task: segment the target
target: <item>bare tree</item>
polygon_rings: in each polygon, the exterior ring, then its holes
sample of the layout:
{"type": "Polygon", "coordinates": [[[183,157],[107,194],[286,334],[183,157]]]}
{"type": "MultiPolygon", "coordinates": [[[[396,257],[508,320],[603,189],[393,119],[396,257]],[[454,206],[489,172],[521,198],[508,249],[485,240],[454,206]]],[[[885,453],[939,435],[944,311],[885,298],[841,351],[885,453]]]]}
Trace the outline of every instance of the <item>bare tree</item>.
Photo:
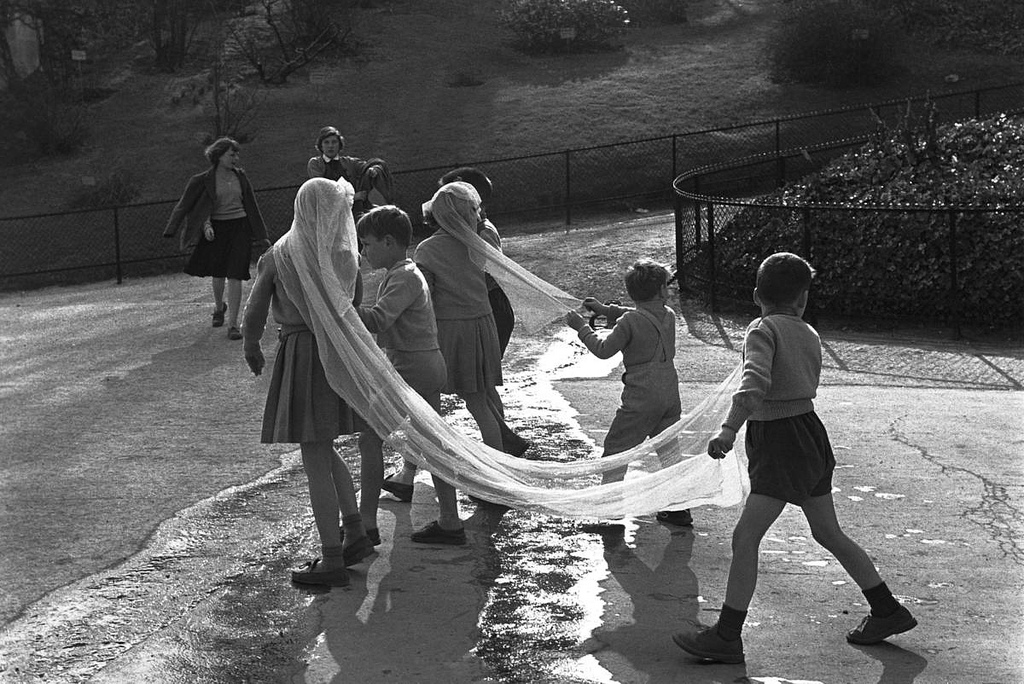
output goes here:
{"type": "Polygon", "coordinates": [[[259,0],[259,22],[229,21],[232,45],[255,70],[263,83],[284,84],[291,74],[312,62],[329,48],[343,44],[352,29],[348,13],[354,5],[354,0],[335,1],[321,0],[259,0]],[[339,16],[343,18],[339,24],[339,16]]]}
{"type": "Polygon", "coordinates": [[[201,9],[199,0],[148,0],[149,20],[149,37],[154,49],[156,67],[162,71],[173,72],[184,64],[194,32],[202,17],[201,9]]]}

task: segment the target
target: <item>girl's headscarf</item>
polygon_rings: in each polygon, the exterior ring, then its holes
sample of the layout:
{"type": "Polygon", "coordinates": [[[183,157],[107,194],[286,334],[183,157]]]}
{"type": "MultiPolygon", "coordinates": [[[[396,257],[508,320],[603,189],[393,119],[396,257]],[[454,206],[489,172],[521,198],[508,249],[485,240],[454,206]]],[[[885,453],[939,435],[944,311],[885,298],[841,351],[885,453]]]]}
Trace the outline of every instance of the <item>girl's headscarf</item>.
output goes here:
{"type": "Polygon", "coordinates": [[[431,216],[440,229],[466,245],[472,262],[490,274],[501,286],[511,301],[518,323],[529,333],[535,332],[579,306],[580,300],[544,281],[525,269],[477,235],[477,225],[479,220],[480,198],[474,186],[457,180],[438,189],[431,200],[423,205],[423,214],[431,216]]]}
{"type": "Polygon", "coordinates": [[[345,180],[332,181],[325,178],[308,179],[300,188],[294,202],[294,215],[291,228],[273,247],[285,293],[295,304],[309,326],[310,316],[308,305],[310,290],[317,290],[330,300],[351,306],[358,270],[358,244],[351,208],[354,192],[352,186],[345,180]]]}

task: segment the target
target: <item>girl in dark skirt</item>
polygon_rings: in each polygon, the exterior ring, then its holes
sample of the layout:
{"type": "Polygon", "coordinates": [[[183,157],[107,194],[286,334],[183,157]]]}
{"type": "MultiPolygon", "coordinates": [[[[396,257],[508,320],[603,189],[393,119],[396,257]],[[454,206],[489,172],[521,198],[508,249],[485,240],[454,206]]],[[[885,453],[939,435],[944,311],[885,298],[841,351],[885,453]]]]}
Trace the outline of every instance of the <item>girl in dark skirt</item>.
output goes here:
{"type": "Polygon", "coordinates": [[[251,186],[244,172],[237,166],[239,146],[232,138],[220,138],[208,147],[205,153],[212,168],[190,178],[183,195],[174,208],[163,233],[164,237],[173,237],[181,224],[186,223],[180,242],[182,250],[193,250],[183,272],[196,277],[211,277],[214,302],[213,327],[223,326],[227,317],[229,339],[237,340],[243,338],[237,326],[241,300],[241,281],[248,280],[252,246],[254,240],[264,249],[270,245],[266,229],[251,186]],[[225,301],[225,280],[227,284],[227,301],[225,301]]]}
{"type": "MultiPolygon", "coordinates": [[[[351,472],[332,444],[336,436],[366,430],[366,426],[327,381],[299,278],[295,278],[295,263],[303,263],[294,253],[316,243],[318,232],[334,234],[347,229],[354,235],[351,213],[352,190],[350,184],[320,178],[307,181],[297,193],[293,223],[290,230],[257,264],[257,276],[249,296],[243,325],[245,358],[253,374],[260,375],[266,363],[260,345],[270,310],[280,327],[278,347],[263,418],[262,443],[299,443],[314,517],[322,547],[322,556],[292,573],[292,580],[299,583],[342,587],[350,583],[346,567],[358,563],[374,551],[360,516],[351,472]]],[[[361,296],[358,274],[354,269],[354,302],[357,306],[361,296]]],[[[315,280],[321,274],[313,272],[307,275],[315,280]]]]}

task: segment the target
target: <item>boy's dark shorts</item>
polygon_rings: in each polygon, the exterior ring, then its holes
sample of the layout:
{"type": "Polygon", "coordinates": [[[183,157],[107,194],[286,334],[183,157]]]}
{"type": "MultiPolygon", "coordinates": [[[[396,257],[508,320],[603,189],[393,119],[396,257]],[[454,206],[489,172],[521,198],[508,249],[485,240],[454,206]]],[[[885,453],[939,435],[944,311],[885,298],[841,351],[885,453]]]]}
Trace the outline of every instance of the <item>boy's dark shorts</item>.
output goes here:
{"type": "Polygon", "coordinates": [[[797,416],[769,421],[748,421],[745,442],[752,492],[799,505],[811,498],[832,492],[832,477],[835,466],[835,460],[826,430],[817,415],[813,411],[797,416]]]}

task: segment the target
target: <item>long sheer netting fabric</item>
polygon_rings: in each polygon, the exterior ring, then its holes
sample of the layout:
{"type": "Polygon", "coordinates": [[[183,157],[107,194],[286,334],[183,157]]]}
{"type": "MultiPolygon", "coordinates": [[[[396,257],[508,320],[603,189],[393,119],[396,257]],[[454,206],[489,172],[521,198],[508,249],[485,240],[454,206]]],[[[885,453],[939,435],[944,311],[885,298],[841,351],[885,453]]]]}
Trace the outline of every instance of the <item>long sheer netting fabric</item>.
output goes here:
{"type": "MultiPolygon", "coordinates": [[[[399,453],[471,495],[522,510],[577,519],[618,518],[706,504],[729,506],[739,503],[750,489],[740,458],[734,450],[726,459],[714,460],[705,455],[707,439],[720,425],[739,377],[738,368],[676,425],[631,450],[605,458],[594,457],[570,462],[540,462],[513,457],[484,445],[476,434],[471,436],[449,424],[401,379],[361,322],[351,303],[358,269],[357,242],[350,209],[353,191],[349,183],[318,178],[307,181],[296,195],[292,228],[274,245],[282,285],[316,336],[320,356],[330,385],[399,453]],[[626,478],[620,482],[600,484],[602,472],[627,466],[626,478]]],[[[479,259],[509,293],[520,319],[530,321],[530,330],[536,330],[578,305],[580,301],[529,273],[476,237],[456,195],[445,200],[442,187],[431,204],[434,217],[466,244],[474,260],[479,259]],[[448,209],[465,218],[465,225],[449,217],[448,209]]]]}

